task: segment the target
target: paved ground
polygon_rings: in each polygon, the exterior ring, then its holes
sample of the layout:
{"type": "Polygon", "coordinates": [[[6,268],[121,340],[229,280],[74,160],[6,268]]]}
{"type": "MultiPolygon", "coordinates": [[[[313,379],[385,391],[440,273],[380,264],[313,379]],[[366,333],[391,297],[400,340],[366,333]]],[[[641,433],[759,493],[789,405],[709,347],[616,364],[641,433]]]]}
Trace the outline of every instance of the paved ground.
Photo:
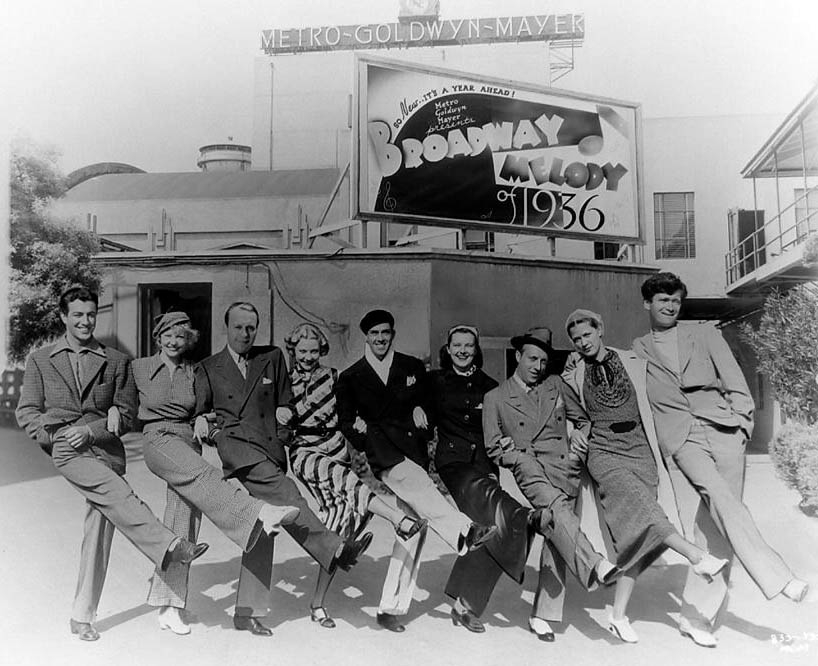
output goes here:
{"type": "MultiPolygon", "coordinates": [[[[404,665],[472,664],[525,666],[529,664],[616,665],[723,664],[741,666],[775,664],[818,664],[818,593],[799,606],[781,598],[767,602],[740,566],[736,566],[730,603],[715,651],[700,648],[680,636],[674,625],[685,571],[681,565],[652,567],[639,581],[629,611],[641,643],[627,646],[610,637],[602,625],[613,594],[609,589],[586,595],[574,583],[568,588],[567,620],[553,645],[539,642],[525,628],[536,573],[531,558],[523,589],[505,579],[499,584],[486,617],[488,632],[475,636],[451,624],[442,592],[453,558],[433,534],[429,538],[407,632],[401,635],[376,630],[374,618],[391,538],[391,527],[376,519],[374,545],[352,573],[338,576],[327,602],[339,626],[330,631],[309,623],[307,605],[317,567],[286,535],[279,539],[276,559],[279,582],[273,596],[274,612],[266,619],[275,636],[265,640],[231,628],[232,605],[240,551],[205,520],[201,536],[212,548],[192,567],[190,608],[196,619],[191,636],[181,637],[158,630],[154,611],[143,603],[152,566],[121,534],[116,536],[98,624],[103,637],[95,644],[82,643],[68,633],[68,618],[75,581],[83,506],[81,499],[54,471],[49,459],[17,429],[0,428],[0,561],[3,583],[0,601],[0,665],[155,665],[193,663],[203,666],[231,664],[377,664],[404,665]]],[[[797,511],[797,496],[776,479],[767,458],[755,457],[748,466],[746,501],[761,529],[794,569],[818,587],[818,521],[797,511]]],[[[164,485],[148,471],[136,453],[129,464],[129,480],[140,495],[160,516],[164,505],[164,485]]],[[[692,514],[692,494],[681,498],[684,514],[692,514]]],[[[129,443],[137,453],[138,440],[129,443]]]]}

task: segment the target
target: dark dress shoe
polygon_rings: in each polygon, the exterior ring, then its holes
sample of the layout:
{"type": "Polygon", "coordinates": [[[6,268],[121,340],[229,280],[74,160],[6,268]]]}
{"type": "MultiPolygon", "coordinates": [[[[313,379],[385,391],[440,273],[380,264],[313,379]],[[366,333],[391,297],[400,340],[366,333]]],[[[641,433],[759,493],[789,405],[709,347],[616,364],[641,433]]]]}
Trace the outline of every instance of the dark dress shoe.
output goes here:
{"type": "Polygon", "coordinates": [[[366,532],[356,541],[349,541],[345,543],[340,555],[335,559],[335,565],[345,571],[349,571],[357,562],[361,554],[368,548],[372,541],[374,535],[370,532],[366,532]]]}
{"type": "Polygon", "coordinates": [[[379,626],[390,631],[398,633],[404,632],[406,628],[400,621],[396,615],[384,613],[378,613],[376,619],[379,626]]]}
{"type": "Polygon", "coordinates": [[[472,523],[465,537],[465,545],[469,551],[475,550],[484,545],[487,541],[493,537],[497,530],[497,525],[488,526],[472,523]]]}
{"type": "Polygon", "coordinates": [[[72,619],[70,621],[70,629],[72,634],[76,634],[80,640],[87,641],[95,641],[99,639],[100,635],[90,623],[84,622],[79,622],[72,619]]]}
{"type": "Polygon", "coordinates": [[[451,610],[451,617],[453,625],[457,626],[459,624],[471,632],[476,633],[481,633],[485,632],[485,627],[481,621],[473,614],[467,610],[462,613],[453,608],[451,610]]]}
{"type": "Polygon", "coordinates": [[[202,555],[208,550],[209,546],[207,543],[203,543],[195,544],[185,539],[180,539],[172,550],[167,552],[162,568],[164,570],[172,563],[188,564],[202,555]]]}
{"type": "Polygon", "coordinates": [[[268,637],[273,635],[272,630],[262,624],[257,618],[249,616],[233,616],[233,623],[236,630],[243,631],[248,631],[254,635],[268,637]]]}

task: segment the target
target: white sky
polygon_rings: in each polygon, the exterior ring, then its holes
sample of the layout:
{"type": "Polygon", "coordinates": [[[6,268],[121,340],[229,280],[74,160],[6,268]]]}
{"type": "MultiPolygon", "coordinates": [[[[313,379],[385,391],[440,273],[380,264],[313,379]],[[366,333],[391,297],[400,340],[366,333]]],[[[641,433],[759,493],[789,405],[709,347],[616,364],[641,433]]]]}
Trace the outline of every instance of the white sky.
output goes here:
{"type": "MultiPolygon", "coordinates": [[[[396,21],[398,0],[10,0],[0,24],[0,73],[4,80],[0,117],[9,136],[20,134],[61,148],[64,172],[98,161],[123,161],[150,171],[194,170],[198,146],[233,136],[237,142],[249,142],[252,133],[253,61],[260,54],[261,29],[396,21]]],[[[758,113],[787,114],[818,78],[818,0],[561,0],[554,2],[527,0],[441,0],[442,19],[571,12],[586,14],[586,40],[575,61],[587,92],[641,102],[645,117],[758,113]]],[[[557,85],[573,88],[570,74],[557,85]]]]}

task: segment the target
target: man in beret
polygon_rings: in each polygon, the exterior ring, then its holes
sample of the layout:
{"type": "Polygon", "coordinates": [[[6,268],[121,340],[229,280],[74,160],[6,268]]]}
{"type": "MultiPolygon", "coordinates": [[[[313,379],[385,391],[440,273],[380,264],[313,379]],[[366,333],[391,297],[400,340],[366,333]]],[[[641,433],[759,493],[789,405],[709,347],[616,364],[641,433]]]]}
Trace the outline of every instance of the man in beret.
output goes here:
{"type": "Polygon", "coordinates": [[[118,529],[144,554],[163,570],[171,563],[189,563],[207,550],[207,544],[194,544],[177,536],[161,523],[136,495],[124,478],[126,463],[125,450],[119,437],[132,423],[136,393],[128,359],[124,354],[97,341],[94,335],[98,304],[98,294],[79,285],[65,291],[59,299],[60,317],[67,331],[56,343],[33,352],[27,361],[21,394],[16,411],[17,422],[51,456],[56,469],[86,500],[84,535],[80,555],[80,570],[70,623],[71,632],[84,641],[95,641],[100,637],[93,624],[106,575],[114,529],[118,529]],[[109,425],[108,409],[117,407],[120,418],[115,425],[109,425]]]}
{"type": "MultiPolygon", "coordinates": [[[[252,496],[271,504],[297,507],[300,511],[294,521],[282,526],[325,570],[331,571],[338,567],[348,570],[370,543],[372,535],[367,532],[360,540],[344,543],[338,535],[327,529],[311,509],[291,478],[286,475],[287,459],[284,447],[292,433],[276,419],[278,409],[290,412],[281,422],[286,422],[292,417],[290,380],[282,352],[278,347],[254,346],[259,322],[258,311],[251,302],[235,302],[226,309],[224,320],[227,331],[227,344],[223,350],[203,360],[196,368],[194,383],[197,417],[193,433],[203,439],[214,439],[227,477],[239,480],[252,496]],[[205,415],[213,411],[217,415],[216,429],[210,433],[205,415]]],[[[258,620],[270,611],[270,590],[273,583],[273,537],[262,533],[252,550],[243,553],[233,622],[236,629],[260,636],[270,636],[273,632],[258,620]]]]}
{"type": "MultiPolygon", "coordinates": [[[[423,406],[426,393],[426,368],[419,359],[394,351],[395,321],[391,313],[378,308],[367,313],[360,322],[360,328],[366,339],[364,357],[340,374],[337,386],[338,417],[341,430],[355,448],[365,453],[374,474],[417,514],[428,521],[429,525],[455,552],[464,553],[483,544],[497,528],[477,525],[445,499],[426,472],[428,465],[428,420],[423,406]]],[[[377,618],[379,626],[398,632],[405,630],[396,615],[406,613],[405,607],[398,612],[390,613],[379,612],[377,618]]],[[[420,546],[415,553],[407,553],[404,562],[404,574],[411,571],[412,587],[416,575],[420,546]]]]}
{"type": "Polygon", "coordinates": [[[569,420],[586,435],[590,430],[590,421],[573,393],[558,375],[545,376],[552,335],[548,327],[534,327],[510,340],[516,352],[517,367],[513,375],[484,397],[483,421],[486,450],[495,462],[511,471],[521,491],[537,511],[533,520],[536,531],[546,536],[541,556],[539,582],[529,622],[531,630],[543,641],[554,641],[554,633],[548,622],[561,622],[564,602],[566,565],[587,589],[593,589],[598,582],[609,583],[617,573],[616,567],[595,550],[581,529],[579,519],[574,510],[580,481],[581,461],[570,454],[567,424],[569,420]]]}

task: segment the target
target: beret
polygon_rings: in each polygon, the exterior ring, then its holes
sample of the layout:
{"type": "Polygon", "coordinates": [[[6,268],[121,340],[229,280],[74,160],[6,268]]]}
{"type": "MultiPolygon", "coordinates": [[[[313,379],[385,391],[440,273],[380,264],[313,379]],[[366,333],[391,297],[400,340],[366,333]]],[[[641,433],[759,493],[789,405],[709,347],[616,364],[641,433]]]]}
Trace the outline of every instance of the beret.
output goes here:
{"type": "Polygon", "coordinates": [[[366,313],[360,322],[360,329],[365,335],[372,327],[385,323],[390,325],[393,329],[395,321],[393,315],[388,311],[381,309],[376,309],[366,313]]]}

